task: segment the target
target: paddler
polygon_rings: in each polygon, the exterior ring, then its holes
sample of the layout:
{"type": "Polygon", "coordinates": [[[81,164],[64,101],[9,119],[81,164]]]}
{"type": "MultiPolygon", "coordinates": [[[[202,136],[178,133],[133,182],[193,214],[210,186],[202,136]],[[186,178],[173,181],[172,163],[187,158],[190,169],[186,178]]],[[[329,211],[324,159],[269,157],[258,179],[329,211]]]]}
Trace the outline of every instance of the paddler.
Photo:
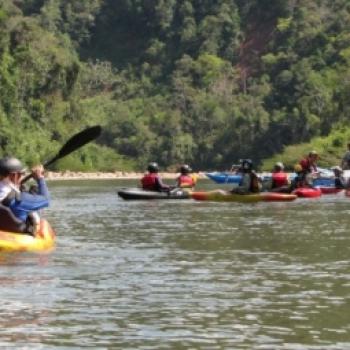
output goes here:
{"type": "Polygon", "coordinates": [[[26,233],[30,233],[34,234],[36,225],[39,223],[40,219],[38,212],[41,209],[49,206],[49,193],[44,176],[44,169],[42,165],[38,165],[32,168],[31,171],[32,176],[36,182],[37,188],[35,193],[31,193],[21,190],[21,179],[25,172],[25,169],[22,164],[17,158],[11,157],[7,157],[0,159],[0,201],[4,206],[8,207],[17,218],[27,225],[26,233]]]}
{"type": "Polygon", "coordinates": [[[243,159],[242,161],[241,159],[241,164],[238,172],[241,176],[241,179],[239,184],[238,187],[234,187],[231,191],[231,193],[242,194],[259,193],[261,190],[261,183],[256,173],[253,169],[253,162],[249,159],[243,159]]]}
{"type": "Polygon", "coordinates": [[[191,190],[195,187],[197,180],[193,173],[192,175],[192,170],[190,166],[187,164],[183,164],[180,168],[180,176],[178,176],[177,181],[177,187],[179,188],[191,190]]]}
{"type": "Polygon", "coordinates": [[[347,184],[345,179],[343,175],[343,171],[341,167],[339,166],[335,166],[330,169],[333,170],[334,175],[335,187],[335,188],[339,189],[343,189],[347,188],[347,184]]]}
{"type": "Polygon", "coordinates": [[[319,157],[318,153],[314,150],[309,152],[308,156],[301,160],[299,163],[301,166],[304,173],[307,174],[318,175],[319,172],[317,166],[317,162],[319,158],[319,157]]]}
{"type": "Polygon", "coordinates": [[[288,178],[288,174],[284,172],[284,164],[281,162],[277,162],[274,166],[272,173],[271,190],[271,191],[276,192],[282,192],[287,193],[285,192],[290,192],[290,183],[288,178]]]}
{"type": "Polygon", "coordinates": [[[165,192],[169,192],[171,189],[171,187],[163,183],[161,178],[158,173],[159,171],[159,167],[157,163],[156,162],[152,162],[148,165],[147,169],[147,173],[142,177],[141,181],[142,189],[150,191],[165,192]]]}

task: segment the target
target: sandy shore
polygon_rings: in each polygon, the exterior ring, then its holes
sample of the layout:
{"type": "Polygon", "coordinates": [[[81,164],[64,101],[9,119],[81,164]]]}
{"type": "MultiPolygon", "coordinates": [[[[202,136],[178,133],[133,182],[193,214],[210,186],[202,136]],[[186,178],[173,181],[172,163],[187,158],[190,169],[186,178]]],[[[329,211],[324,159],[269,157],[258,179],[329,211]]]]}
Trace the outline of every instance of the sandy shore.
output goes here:
{"type": "MultiPolygon", "coordinates": [[[[118,171],[114,172],[90,172],[92,173],[84,172],[77,172],[66,171],[62,172],[46,172],[46,180],[80,180],[84,179],[88,180],[103,179],[141,179],[144,174],[145,173],[127,172],[118,171]]],[[[164,179],[175,179],[180,173],[158,173],[164,179]]],[[[197,174],[199,179],[203,179],[207,177],[201,172],[197,174]]]]}

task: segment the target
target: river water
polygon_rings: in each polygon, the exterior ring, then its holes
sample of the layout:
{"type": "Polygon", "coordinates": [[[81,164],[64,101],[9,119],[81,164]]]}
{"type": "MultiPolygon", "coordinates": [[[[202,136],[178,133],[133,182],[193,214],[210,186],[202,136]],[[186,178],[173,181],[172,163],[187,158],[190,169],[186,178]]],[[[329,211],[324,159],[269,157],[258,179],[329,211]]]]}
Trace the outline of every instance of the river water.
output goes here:
{"type": "MultiPolygon", "coordinates": [[[[56,250],[49,254],[13,254],[0,256],[1,309],[0,314],[0,347],[19,349],[77,349],[82,348],[105,349],[291,349],[350,349],[350,200],[341,195],[284,203],[264,203],[250,204],[199,202],[188,200],[156,201],[124,201],[115,194],[119,187],[134,186],[134,182],[117,180],[75,181],[49,182],[53,204],[44,213],[58,235],[56,250]]],[[[210,189],[218,186],[202,180],[199,188],[210,189]]]]}

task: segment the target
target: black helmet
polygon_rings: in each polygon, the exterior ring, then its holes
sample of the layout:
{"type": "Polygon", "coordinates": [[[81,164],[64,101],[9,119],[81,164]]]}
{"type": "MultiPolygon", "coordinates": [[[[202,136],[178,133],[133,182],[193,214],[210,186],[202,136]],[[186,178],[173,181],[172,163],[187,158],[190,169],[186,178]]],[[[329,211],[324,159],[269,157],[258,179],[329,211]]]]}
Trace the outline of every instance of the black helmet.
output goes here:
{"type": "Polygon", "coordinates": [[[241,168],[244,170],[251,170],[253,168],[253,164],[252,160],[248,159],[244,159],[242,160],[241,161],[241,168]]]}
{"type": "Polygon", "coordinates": [[[189,165],[185,164],[180,167],[180,172],[183,174],[187,174],[191,172],[192,170],[189,165]]]}
{"type": "Polygon", "coordinates": [[[25,169],[24,168],[22,164],[17,158],[11,157],[7,157],[0,159],[0,175],[2,176],[6,176],[12,173],[24,172],[25,169]]]}
{"type": "Polygon", "coordinates": [[[147,170],[151,173],[157,173],[159,170],[158,164],[155,162],[153,162],[149,164],[147,170]]]}

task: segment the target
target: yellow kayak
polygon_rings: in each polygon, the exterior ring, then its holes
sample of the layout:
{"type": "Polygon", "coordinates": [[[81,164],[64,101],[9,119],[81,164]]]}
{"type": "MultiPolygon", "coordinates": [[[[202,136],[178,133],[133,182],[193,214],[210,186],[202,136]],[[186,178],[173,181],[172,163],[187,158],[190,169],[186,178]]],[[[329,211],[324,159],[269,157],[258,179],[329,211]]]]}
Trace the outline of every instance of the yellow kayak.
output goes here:
{"type": "Polygon", "coordinates": [[[37,228],[36,233],[34,237],[28,234],[21,234],[8,232],[4,231],[0,231],[0,251],[5,252],[32,252],[49,251],[53,249],[55,245],[55,236],[56,236],[54,231],[46,220],[42,219],[41,220],[37,228]]]}

